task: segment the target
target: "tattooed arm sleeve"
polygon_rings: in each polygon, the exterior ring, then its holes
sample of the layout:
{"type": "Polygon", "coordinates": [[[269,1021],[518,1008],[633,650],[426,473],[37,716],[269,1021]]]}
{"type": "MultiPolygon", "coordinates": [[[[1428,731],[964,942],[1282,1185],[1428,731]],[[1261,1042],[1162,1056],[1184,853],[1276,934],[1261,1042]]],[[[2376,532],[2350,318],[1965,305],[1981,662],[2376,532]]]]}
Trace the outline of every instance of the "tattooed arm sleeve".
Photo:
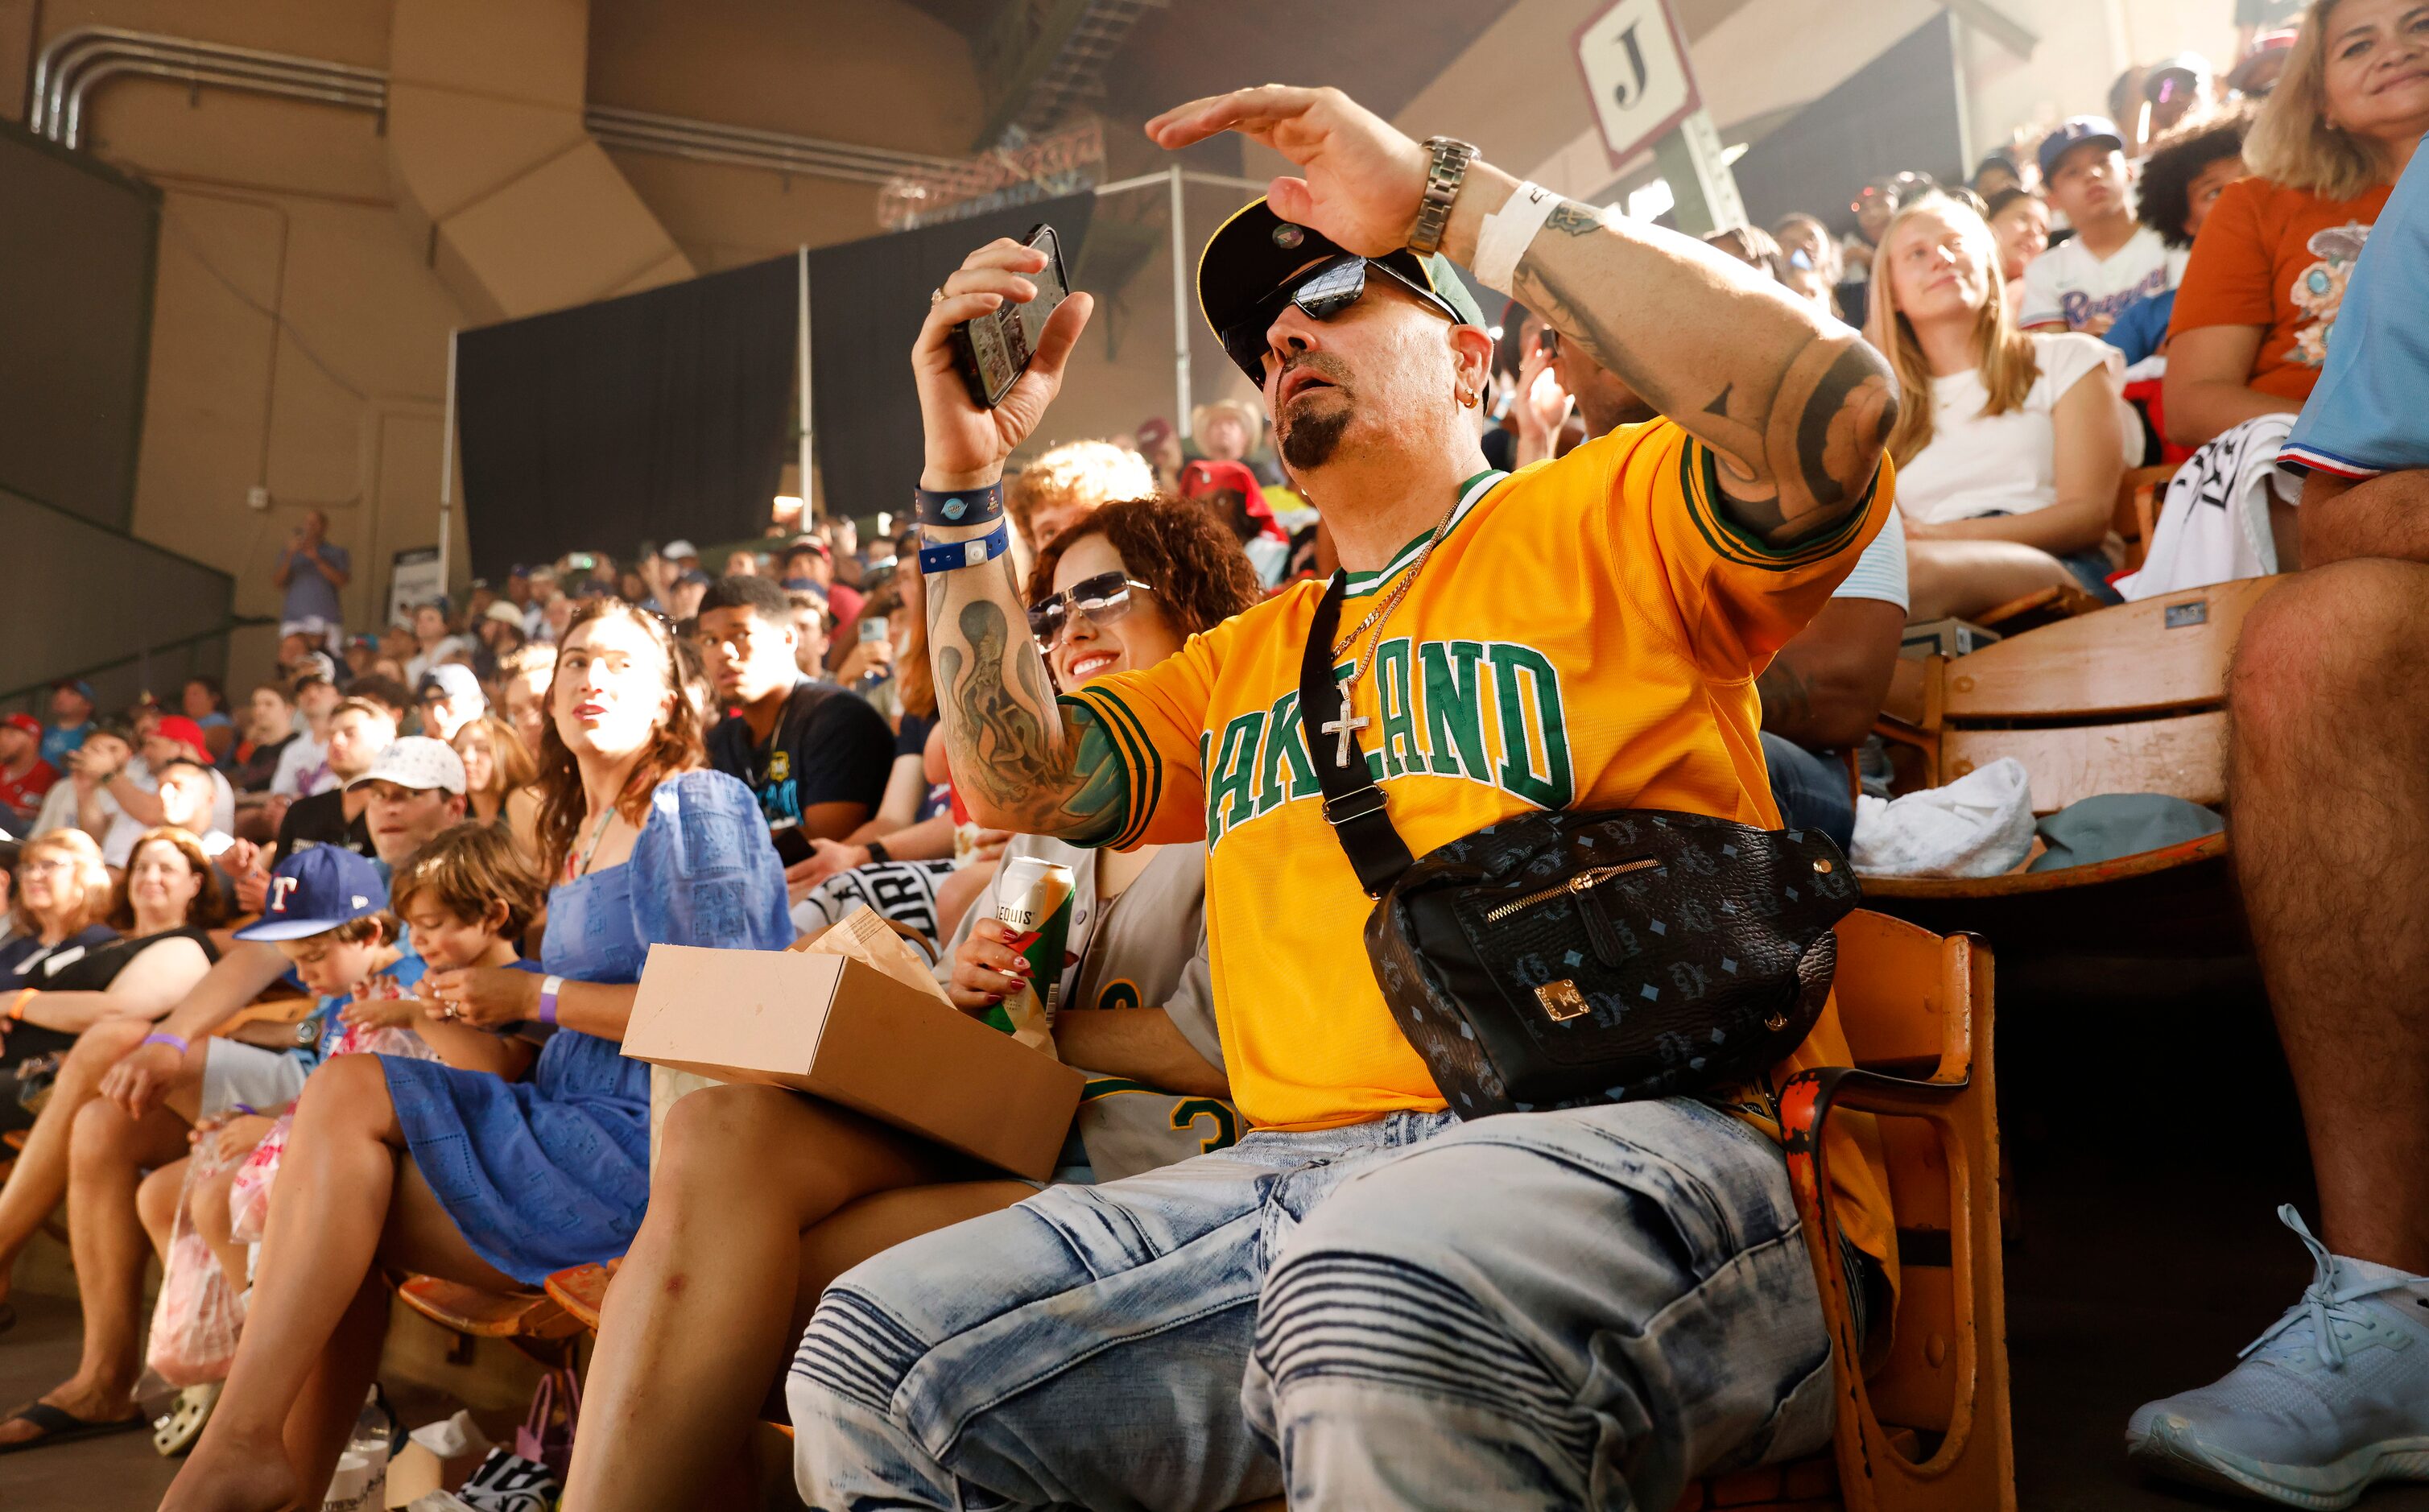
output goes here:
{"type": "MultiPolygon", "coordinates": [[[[1607,222],[1591,207],[1562,202],[1521,258],[1512,292],[1654,407],[1711,448],[1718,458],[1724,507],[1737,524],[1776,548],[1791,548],[1843,523],[1866,495],[1897,412],[1898,390],[1887,361],[1849,327],[1765,277],[1684,236],[1622,218],[1607,222]]],[[[1473,165],[1445,237],[1443,250],[1456,260],[1473,258],[1475,227],[1515,188],[1510,176],[1480,163],[1473,165]]]]}
{"type": "Polygon", "coordinates": [[[1016,594],[1008,558],[992,565],[937,573],[925,579],[929,642],[936,696],[958,790],[975,817],[990,826],[1050,837],[1080,845],[1106,845],[1124,828],[1129,806],[1129,777],[1098,714],[1082,704],[1057,702],[1041,653],[1027,630],[1025,612],[1016,594]]]}

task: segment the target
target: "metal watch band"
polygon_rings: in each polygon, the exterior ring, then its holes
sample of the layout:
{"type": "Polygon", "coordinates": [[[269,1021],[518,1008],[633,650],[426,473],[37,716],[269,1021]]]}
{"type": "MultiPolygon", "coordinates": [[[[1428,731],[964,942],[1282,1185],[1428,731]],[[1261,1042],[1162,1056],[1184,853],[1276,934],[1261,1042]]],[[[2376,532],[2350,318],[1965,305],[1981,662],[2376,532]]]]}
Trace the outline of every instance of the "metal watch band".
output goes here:
{"type": "Polygon", "coordinates": [[[1436,252],[1446,229],[1450,209],[1478,149],[1470,142],[1438,135],[1426,141],[1431,158],[1420,207],[1408,240],[1408,249],[1423,257],[1436,252]]]}

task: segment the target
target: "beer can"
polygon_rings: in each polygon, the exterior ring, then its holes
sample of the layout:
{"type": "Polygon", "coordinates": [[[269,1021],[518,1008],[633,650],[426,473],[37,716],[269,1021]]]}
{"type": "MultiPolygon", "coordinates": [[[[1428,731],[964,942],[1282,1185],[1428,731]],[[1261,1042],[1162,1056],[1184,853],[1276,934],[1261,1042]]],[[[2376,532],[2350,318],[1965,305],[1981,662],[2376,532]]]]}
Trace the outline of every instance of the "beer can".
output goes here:
{"type": "MultiPolygon", "coordinates": [[[[1073,908],[1074,874],[1067,866],[1033,856],[1016,856],[1004,862],[999,878],[997,917],[1012,933],[1007,944],[1031,965],[1029,992],[1033,992],[1039,1008],[1049,1022],[1057,1005],[1073,908]]],[[[1000,1004],[984,1015],[987,1021],[1011,1033],[1011,1018],[1000,1004]]]]}

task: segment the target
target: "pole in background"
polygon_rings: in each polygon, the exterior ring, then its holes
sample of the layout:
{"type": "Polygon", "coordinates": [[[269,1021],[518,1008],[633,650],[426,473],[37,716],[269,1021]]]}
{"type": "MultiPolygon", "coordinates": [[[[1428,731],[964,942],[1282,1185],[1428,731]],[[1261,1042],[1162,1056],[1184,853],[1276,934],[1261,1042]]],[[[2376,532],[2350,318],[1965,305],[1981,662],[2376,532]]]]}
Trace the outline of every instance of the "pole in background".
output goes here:
{"type": "Polygon", "coordinates": [[[1673,191],[1677,227],[1685,234],[1701,237],[1746,225],[1746,213],[1709,110],[1698,107],[1654,144],[1656,164],[1673,191]]]}
{"type": "Polygon", "coordinates": [[[806,531],[812,522],[814,492],[812,483],[812,350],[810,280],[806,243],[797,248],[798,407],[798,485],[802,506],[796,528],[806,531]]]}
{"type": "Polygon", "coordinates": [[[453,476],[456,414],[456,381],[458,331],[451,330],[448,346],[442,438],[442,474],[440,482],[438,544],[439,591],[448,592],[450,579],[453,499],[453,476]]]}
{"type": "Polygon", "coordinates": [[[1184,217],[1184,181],[1182,170],[1177,163],[1169,169],[1169,208],[1174,318],[1176,404],[1174,424],[1177,433],[1185,437],[1189,432],[1192,396],[1188,279],[1188,263],[1184,217]]]}

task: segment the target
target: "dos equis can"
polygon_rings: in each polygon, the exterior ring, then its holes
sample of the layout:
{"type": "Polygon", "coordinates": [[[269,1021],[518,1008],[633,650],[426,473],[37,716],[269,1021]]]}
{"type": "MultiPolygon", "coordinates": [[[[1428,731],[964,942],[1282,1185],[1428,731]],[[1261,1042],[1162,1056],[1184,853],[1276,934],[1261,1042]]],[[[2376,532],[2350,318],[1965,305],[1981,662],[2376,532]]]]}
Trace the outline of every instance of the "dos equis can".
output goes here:
{"type": "MultiPolygon", "coordinates": [[[[1007,944],[1031,964],[1030,984],[1023,995],[1033,993],[1038,1012],[1049,1022],[1057,1003],[1073,908],[1074,876],[1069,867],[1034,857],[1019,856],[1005,861],[999,880],[996,916],[1012,933],[1007,944]]],[[[1008,1033],[1013,1031],[1013,1018],[1000,1004],[984,1014],[985,1021],[1008,1033]]]]}

